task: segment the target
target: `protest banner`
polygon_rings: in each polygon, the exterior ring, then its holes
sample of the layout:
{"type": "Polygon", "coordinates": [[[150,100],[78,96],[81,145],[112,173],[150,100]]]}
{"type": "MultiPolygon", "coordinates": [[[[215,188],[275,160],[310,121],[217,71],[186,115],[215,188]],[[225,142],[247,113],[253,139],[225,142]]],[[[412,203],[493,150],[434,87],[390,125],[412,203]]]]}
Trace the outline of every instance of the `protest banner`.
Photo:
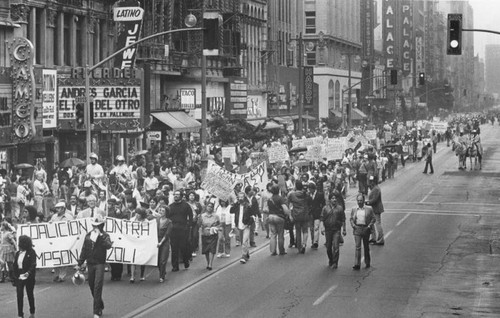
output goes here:
{"type": "Polygon", "coordinates": [[[236,162],[236,153],[234,145],[229,147],[223,147],[221,148],[221,152],[222,158],[230,158],[231,160],[231,162],[236,162]]]}
{"type": "Polygon", "coordinates": [[[328,160],[333,160],[342,159],[345,152],[346,146],[346,140],[343,138],[329,138],[326,143],[325,146],[325,155],[324,155],[327,159],[328,160]]]}
{"type": "Polygon", "coordinates": [[[266,152],[252,152],[250,155],[251,163],[249,167],[247,168],[253,169],[263,162],[268,162],[268,153],[266,152]]]}
{"type": "Polygon", "coordinates": [[[303,139],[292,140],[292,148],[302,147],[306,147],[310,146],[317,145],[321,144],[323,141],[323,137],[319,136],[318,137],[314,137],[303,139]]]}
{"type": "Polygon", "coordinates": [[[289,156],[286,146],[280,144],[278,145],[274,145],[267,149],[267,151],[269,159],[269,163],[282,162],[286,161],[290,159],[289,156]]]}
{"type": "Polygon", "coordinates": [[[387,142],[391,140],[392,140],[392,132],[385,132],[385,136],[384,137],[386,138],[384,138],[386,141],[387,142]]]}
{"type": "Polygon", "coordinates": [[[375,140],[376,138],[376,130],[366,130],[364,133],[365,137],[369,140],[375,140]]]}
{"type": "MultiPolygon", "coordinates": [[[[37,268],[50,268],[77,265],[83,245],[86,234],[93,229],[90,218],[59,222],[22,224],[18,228],[18,236],[25,235],[31,237],[37,256],[37,268]]],[[[106,262],[156,266],[158,250],[152,242],[157,241],[157,229],[156,220],[140,222],[110,218],[106,218],[104,230],[109,234],[113,245],[107,252],[106,262]]]]}
{"type": "Polygon", "coordinates": [[[243,183],[243,190],[247,186],[257,187],[260,190],[266,189],[268,181],[267,167],[265,162],[263,162],[249,172],[244,174],[238,175],[238,177],[243,183]]]}
{"type": "Polygon", "coordinates": [[[324,155],[324,146],[320,144],[315,145],[307,146],[307,151],[305,155],[305,159],[309,161],[320,161],[323,159],[324,155]]]}
{"type": "Polygon", "coordinates": [[[220,199],[229,200],[230,195],[233,191],[234,187],[238,181],[238,175],[230,172],[221,168],[213,161],[209,160],[207,169],[205,177],[201,185],[201,187],[209,193],[214,195],[220,199]]]}

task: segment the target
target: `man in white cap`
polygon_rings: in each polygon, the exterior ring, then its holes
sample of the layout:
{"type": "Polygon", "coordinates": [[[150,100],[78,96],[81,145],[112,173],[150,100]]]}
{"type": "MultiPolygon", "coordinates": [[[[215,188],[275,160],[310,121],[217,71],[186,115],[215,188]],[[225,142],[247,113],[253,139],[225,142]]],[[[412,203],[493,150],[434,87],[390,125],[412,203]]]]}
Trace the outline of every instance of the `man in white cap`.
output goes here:
{"type": "Polygon", "coordinates": [[[126,163],[125,164],[125,159],[123,155],[118,155],[116,158],[117,165],[111,170],[110,174],[112,175],[114,174],[119,182],[125,185],[131,180],[131,174],[129,169],[126,163]]]}
{"type": "MultiPolygon", "coordinates": [[[[52,217],[49,222],[53,222],[68,221],[73,220],[74,218],[66,208],[66,203],[63,201],[59,201],[55,206],[56,212],[52,217]]],[[[62,266],[64,267],[59,267],[56,272],[56,275],[53,280],[55,282],[63,282],[65,277],[67,273],[67,266],[62,266]]]]}
{"type": "Polygon", "coordinates": [[[101,217],[105,217],[105,211],[96,206],[97,199],[95,195],[90,195],[90,196],[86,198],[87,202],[88,208],[83,210],[79,213],[78,214],[77,219],[84,218],[93,218],[100,214],[101,217]]]}
{"type": "Polygon", "coordinates": [[[98,159],[98,157],[95,153],[91,153],[89,157],[91,163],[87,165],[86,170],[86,175],[98,185],[101,187],[102,186],[102,182],[101,181],[104,176],[104,171],[101,165],[97,163],[98,159]]]}
{"type": "Polygon", "coordinates": [[[76,268],[78,270],[83,270],[85,261],[87,263],[88,271],[88,281],[92,296],[93,296],[93,310],[94,318],[98,318],[101,317],[104,307],[104,303],[102,297],[103,284],[104,280],[105,265],[107,250],[111,248],[113,244],[111,241],[110,236],[104,230],[104,225],[105,221],[103,217],[98,215],[93,218],[91,223],[93,228],[85,237],[81,253],[76,268]]]}

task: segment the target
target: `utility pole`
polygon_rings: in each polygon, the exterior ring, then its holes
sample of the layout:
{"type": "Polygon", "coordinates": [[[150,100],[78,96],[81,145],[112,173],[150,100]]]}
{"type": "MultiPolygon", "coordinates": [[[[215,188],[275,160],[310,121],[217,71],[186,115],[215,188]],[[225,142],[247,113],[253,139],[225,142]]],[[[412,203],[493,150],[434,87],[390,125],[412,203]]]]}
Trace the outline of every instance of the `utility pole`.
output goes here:
{"type": "MultiPolygon", "coordinates": [[[[204,53],[204,35],[201,31],[202,36],[201,41],[201,54],[202,52],[201,61],[201,105],[201,113],[202,111],[201,122],[202,126],[200,136],[201,141],[202,145],[202,154],[206,154],[207,132],[207,115],[206,92],[206,57],[204,53]]],[[[204,25],[205,1],[202,1],[202,10],[201,8],[202,15],[201,27],[203,30],[204,25]]]]}
{"type": "Polygon", "coordinates": [[[299,72],[298,103],[298,138],[302,137],[303,131],[303,125],[302,121],[303,115],[303,91],[304,87],[303,82],[304,81],[303,66],[304,54],[303,49],[303,41],[302,32],[300,32],[298,42],[298,64],[299,72]]]}

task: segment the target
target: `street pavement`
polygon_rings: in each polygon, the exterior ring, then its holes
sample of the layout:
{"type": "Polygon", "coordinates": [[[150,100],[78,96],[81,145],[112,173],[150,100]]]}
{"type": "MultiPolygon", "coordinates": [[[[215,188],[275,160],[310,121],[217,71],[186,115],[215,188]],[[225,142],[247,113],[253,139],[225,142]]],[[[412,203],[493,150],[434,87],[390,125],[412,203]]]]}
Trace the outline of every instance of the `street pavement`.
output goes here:
{"type": "MultiPolygon", "coordinates": [[[[310,250],[310,239],[305,255],[298,254],[296,249],[289,249],[286,256],[270,256],[268,242],[262,232],[256,237],[257,247],[252,249],[250,261],[245,266],[238,262],[241,251],[240,247],[233,247],[230,259],[215,259],[214,270],[208,272],[203,255],[196,257],[190,268],[176,273],[168,272],[166,282],[160,285],[156,268],[147,268],[147,281],[130,284],[127,279],[119,282],[111,282],[107,273],[104,291],[105,308],[103,317],[371,317],[500,317],[499,291],[500,235],[499,194],[498,187],[500,176],[500,127],[483,125],[480,129],[484,153],[482,170],[459,171],[457,158],[445,143],[438,144],[438,152],[434,156],[434,175],[423,174],[424,162],[408,163],[403,169],[400,165],[395,179],[388,180],[381,185],[386,213],[382,215],[386,246],[371,246],[372,268],[352,271],[355,245],[350,227],[342,247],[338,270],[329,268],[322,236],[319,250],[310,250]]],[[[88,286],[73,286],[70,281],[54,284],[49,270],[38,270],[36,287],[37,317],[92,317],[92,302],[88,286]]],[[[0,317],[16,317],[15,289],[9,284],[0,284],[0,317]]],[[[355,191],[352,187],[346,203],[348,212],[355,204],[355,191]]]]}

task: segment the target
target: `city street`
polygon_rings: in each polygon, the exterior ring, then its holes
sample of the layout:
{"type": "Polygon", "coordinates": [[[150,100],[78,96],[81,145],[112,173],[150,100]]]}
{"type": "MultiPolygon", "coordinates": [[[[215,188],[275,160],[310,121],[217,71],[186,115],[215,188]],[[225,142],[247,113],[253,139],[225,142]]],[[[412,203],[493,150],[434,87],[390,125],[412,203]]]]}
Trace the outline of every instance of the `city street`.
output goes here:
{"type": "MultiPolygon", "coordinates": [[[[257,248],[252,249],[251,260],[245,266],[238,263],[240,247],[233,247],[231,259],[215,259],[213,271],[206,271],[204,256],[197,256],[189,269],[175,273],[169,272],[165,283],[159,284],[157,268],[147,268],[147,281],[129,284],[127,277],[120,282],[111,282],[107,273],[104,291],[105,308],[103,317],[362,317],[368,314],[372,317],[442,317],[456,315],[467,317],[497,317],[500,313],[498,302],[498,266],[500,247],[498,241],[500,218],[497,211],[500,205],[497,185],[500,174],[500,147],[496,141],[500,138],[500,128],[483,125],[481,135],[485,152],[482,171],[457,171],[457,159],[445,143],[438,144],[438,151],[434,158],[435,175],[422,175],[424,163],[408,163],[404,169],[400,166],[395,178],[381,184],[385,209],[383,220],[386,242],[385,246],[371,246],[372,268],[353,271],[354,253],[354,241],[350,227],[342,248],[338,270],[330,269],[322,242],[318,250],[307,249],[305,255],[298,254],[296,249],[289,249],[286,256],[270,256],[268,245],[262,232],[257,238],[257,248]]],[[[68,278],[64,283],[53,283],[50,271],[40,269],[35,290],[37,317],[88,317],[92,315],[90,293],[87,286],[73,286],[68,278]]],[[[7,283],[0,286],[0,317],[16,316],[15,289],[7,283]]],[[[354,203],[355,190],[351,189],[347,203],[348,214],[354,203]]]]}

